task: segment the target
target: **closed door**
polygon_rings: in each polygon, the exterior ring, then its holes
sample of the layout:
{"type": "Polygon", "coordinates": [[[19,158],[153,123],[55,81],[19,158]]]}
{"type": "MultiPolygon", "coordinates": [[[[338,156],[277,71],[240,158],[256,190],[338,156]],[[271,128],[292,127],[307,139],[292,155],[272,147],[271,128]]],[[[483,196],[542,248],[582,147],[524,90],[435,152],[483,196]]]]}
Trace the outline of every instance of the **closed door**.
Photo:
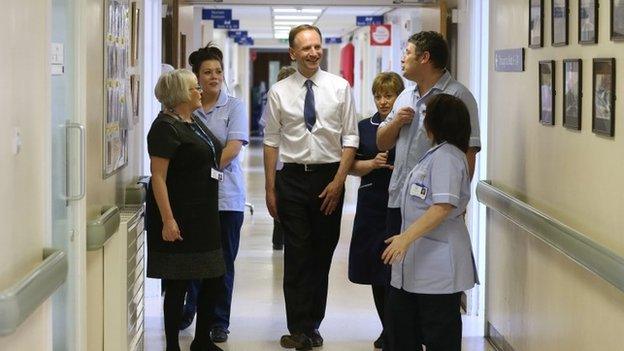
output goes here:
{"type": "Polygon", "coordinates": [[[52,342],[54,351],[67,351],[82,350],[84,323],[82,323],[84,312],[84,261],[86,246],[84,239],[84,230],[79,219],[84,216],[84,195],[85,190],[84,165],[85,130],[82,124],[81,100],[84,89],[80,89],[81,81],[81,55],[87,55],[81,50],[80,34],[80,19],[76,17],[80,10],[80,2],[76,0],[52,0],[50,43],[51,51],[51,148],[51,220],[52,224],[51,243],[53,247],[65,251],[68,259],[68,273],[66,282],[55,294],[52,299],[52,342]]]}

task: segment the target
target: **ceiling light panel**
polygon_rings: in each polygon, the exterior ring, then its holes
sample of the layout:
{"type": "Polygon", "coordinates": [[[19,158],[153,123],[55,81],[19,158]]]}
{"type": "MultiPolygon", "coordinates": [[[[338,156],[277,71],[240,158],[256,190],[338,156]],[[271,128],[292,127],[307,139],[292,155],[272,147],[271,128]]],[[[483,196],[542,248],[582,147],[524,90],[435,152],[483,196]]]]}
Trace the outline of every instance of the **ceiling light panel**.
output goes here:
{"type": "Polygon", "coordinates": [[[273,9],[274,14],[275,13],[292,13],[313,14],[319,14],[324,11],[322,10],[324,9],[308,8],[299,9],[293,8],[277,8],[273,9]]]}
{"type": "Polygon", "coordinates": [[[295,26],[305,24],[312,24],[313,22],[314,21],[306,20],[304,21],[274,21],[273,25],[274,24],[276,26],[295,26]]]}
{"type": "Polygon", "coordinates": [[[311,21],[316,20],[318,16],[314,15],[274,15],[274,19],[277,20],[307,20],[311,21]]]}

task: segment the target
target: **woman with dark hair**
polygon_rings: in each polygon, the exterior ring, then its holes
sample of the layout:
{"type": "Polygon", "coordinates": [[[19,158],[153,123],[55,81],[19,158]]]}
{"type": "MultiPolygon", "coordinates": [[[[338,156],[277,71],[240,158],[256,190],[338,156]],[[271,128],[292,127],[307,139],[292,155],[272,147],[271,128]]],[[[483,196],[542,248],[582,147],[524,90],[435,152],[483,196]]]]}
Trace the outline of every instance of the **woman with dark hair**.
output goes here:
{"type": "Polygon", "coordinates": [[[359,145],[349,174],[361,177],[361,181],[358,193],[357,205],[349,253],[349,263],[348,276],[350,281],[359,284],[371,285],[373,297],[376,309],[382,324],[382,333],[374,342],[374,348],[383,349],[383,321],[385,296],[390,277],[390,269],[378,259],[385,246],[384,241],[388,236],[386,232],[386,217],[388,197],[388,187],[392,173],[395,150],[378,150],[376,143],[376,135],[379,125],[390,113],[398,96],[404,89],[403,81],[397,73],[391,72],[381,72],[375,78],[372,85],[372,92],[377,111],[372,117],[364,119],[358,123],[359,138],[359,145]]]}
{"type": "Polygon", "coordinates": [[[401,233],[386,240],[389,245],[382,254],[382,261],[392,265],[392,274],[385,315],[386,343],[384,350],[397,351],[420,349],[423,343],[429,351],[461,351],[462,325],[460,311],[461,292],[472,288],[478,281],[469,235],[463,216],[470,198],[470,177],[465,153],[468,149],[471,128],[468,110],[459,98],[444,93],[431,98],[427,105],[424,126],[428,136],[434,145],[422,158],[409,174],[403,188],[401,205],[402,221],[401,233]]]}
{"type": "Polygon", "coordinates": [[[195,337],[191,345],[191,351],[221,351],[209,338],[209,324],[212,319],[216,297],[222,289],[221,278],[225,271],[221,245],[218,215],[217,181],[211,178],[212,170],[217,167],[221,149],[216,138],[193,121],[191,113],[201,105],[201,89],[194,74],[189,70],[181,69],[165,73],[159,78],[154,93],[164,109],[153,122],[147,137],[147,143],[151,164],[151,175],[146,204],[147,254],[147,277],[165,279],[164,316],[167,351],[180,351],[178,336],[181,321],[185,294],[190,281],[194,279],[198,281],[198,314],[195,337]]]}
{"type": "MultiPolygon", "coordinates": [[[[212,323],[210,335],[214,342],[225,342],[228,338],[230,318],[230,312],[234,278],[234,261],[238,251],[240,238],[240,232],[244,217],[245,201],[245,186],[241,163],[239,155],[243,146],[248,143],[248,115],[245,107],[241,100],[228,94],[223,87],[224,80],[223,57],[222,51],[210,43],[205,47],[194,51],[189,58],[189,62],[203,90],[201,106],[193,112],[195,117],[202,121],[216,137],[223,148],[219,163],[219,167],[223,174],[222,179],[219,183],[219,213],[222,245],[226,268],[224,279],[224,292],[217,302],[215,308],[215,319],[212,323]]],[[[193,300],[196,284],[192,284],[188,294],[184,327],[191,323],[194,312],[193,300]]]]}

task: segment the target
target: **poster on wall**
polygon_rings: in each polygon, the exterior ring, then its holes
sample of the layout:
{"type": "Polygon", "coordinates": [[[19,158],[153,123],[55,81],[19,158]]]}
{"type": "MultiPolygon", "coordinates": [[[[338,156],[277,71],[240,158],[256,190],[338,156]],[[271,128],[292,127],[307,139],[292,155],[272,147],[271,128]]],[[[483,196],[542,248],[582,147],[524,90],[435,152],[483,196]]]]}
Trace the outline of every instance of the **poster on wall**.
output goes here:
{"type": "Polygon", "coordinates": [[[579,0],[579,7],[578,11],[579,23],[578,29],[579,33],[579,43],[586,44],[598,43],[598,5],[597,0],[579,0]]]}
{"type": "Polygon", "coordinates": [[[552,34],[552,46],[561,46],[568,45],[568,0],[552,0],[552,12],[551,10],[552,18],[551,24],[552,34]]]}
{"type": "Polygon", "coordinates": [[[391,29],[392,29],[390,24],[383,24],[379,25],[370,25],[370,46],[391,46],[391,29]]]}
{"type": "Polygon", "coordinates": [[[140,10],[138,7],[136,2],[132,2],[131,7],[131,14],[132,18],[131,25],[131,65],[136,67],[139,57],[139,41],[140,35],[139,37],[140,29],[140,10]]]}
{"type": "Polygon", "coordinates": [[[555,91],[554,87],[555,77],[555,64],[553,60],[539,61],[539,107],[540,111],[539,116],[539,122],[544,125],[554,125],[554,99],[555,91]]]}
{"type": "Polygon", "coordinates": [[[611,24],[610,28],[611,40],[618,41],[624,41],[624,0],[611,0],[611,24]]]}
{"type": "Polygon", "coordinates": [[[529,47],[534,48],[538,48],[543,46],[543,0],[529,0],[529,47]]]}
{"type": "Polygon", "coordinates": [[[615,82],[615,58],[598,58],[593,60],[593,94],[592,129],[594,133],[610,136],[614,136],[615,82]]]}
{"type": "Polygon", "coordinates": [[[563,126],[569,129],[577,130],[581,130],[581,123],[582,81],[582,60],[578,59],[567,59],[563,61],[563,115],[563,126]]]}
{"type": "Polygon", "coordinates": [[[113,0],[107,0],[106,5],[104,42],[105,54],[104,60],[105,114],[103,130],[103,178],[109,177],[128,163],[128,131],[131,112],[130,78],[128,72],[130,60],[130,11],[127,1],[113,0]]]}

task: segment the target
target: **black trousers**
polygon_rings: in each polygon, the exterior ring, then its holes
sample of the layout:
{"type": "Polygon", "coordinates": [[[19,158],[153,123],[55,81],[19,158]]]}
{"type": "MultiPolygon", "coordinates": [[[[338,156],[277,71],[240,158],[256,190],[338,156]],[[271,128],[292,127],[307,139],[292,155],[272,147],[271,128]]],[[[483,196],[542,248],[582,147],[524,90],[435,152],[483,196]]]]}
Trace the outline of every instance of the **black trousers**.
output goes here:
{"type": "Polygon", "coordinates": [[[460,308],[461,292],[450,294],[415,294],[389,286],[385,310],[385,338],[384,351],[408,351],[421,350],[422,345],[426,346],[427,351],[461,351],[462,327],[460,308]]]}
{"type": "Polygon", "coordinates": [[[325,315],[328,286],[328,276],[333,255],[339,237],[344,191],[341,195],[339,203],[332,214],[326,215],[319,210],[323,200],[318,197],[333,179],[339,167],[338,163],[331,164],[316,165],[313,170],[307,171],[300,165],[286,164],[276,177],[276,184],[278,213],[284,234],[284,279],[283,283],[288,327],[291,334],[310,331],[318,329],[325,315]]]}
{"type": "MultiPolygon", "coordinates": [[[[223,293],[223,286],[222,277],[216,278],[202,279],[197,300],[197,320],[194,340],[191,349],[202,349],[213,345],[209,335],[216,302],[223,293]]],[[[168,279],[165,284],[164,315],[166,342],[166,351],[179,351],[179,327],[182,320],[185,295],[188,287],[191,280],[176,280],[168,279]]]]}

